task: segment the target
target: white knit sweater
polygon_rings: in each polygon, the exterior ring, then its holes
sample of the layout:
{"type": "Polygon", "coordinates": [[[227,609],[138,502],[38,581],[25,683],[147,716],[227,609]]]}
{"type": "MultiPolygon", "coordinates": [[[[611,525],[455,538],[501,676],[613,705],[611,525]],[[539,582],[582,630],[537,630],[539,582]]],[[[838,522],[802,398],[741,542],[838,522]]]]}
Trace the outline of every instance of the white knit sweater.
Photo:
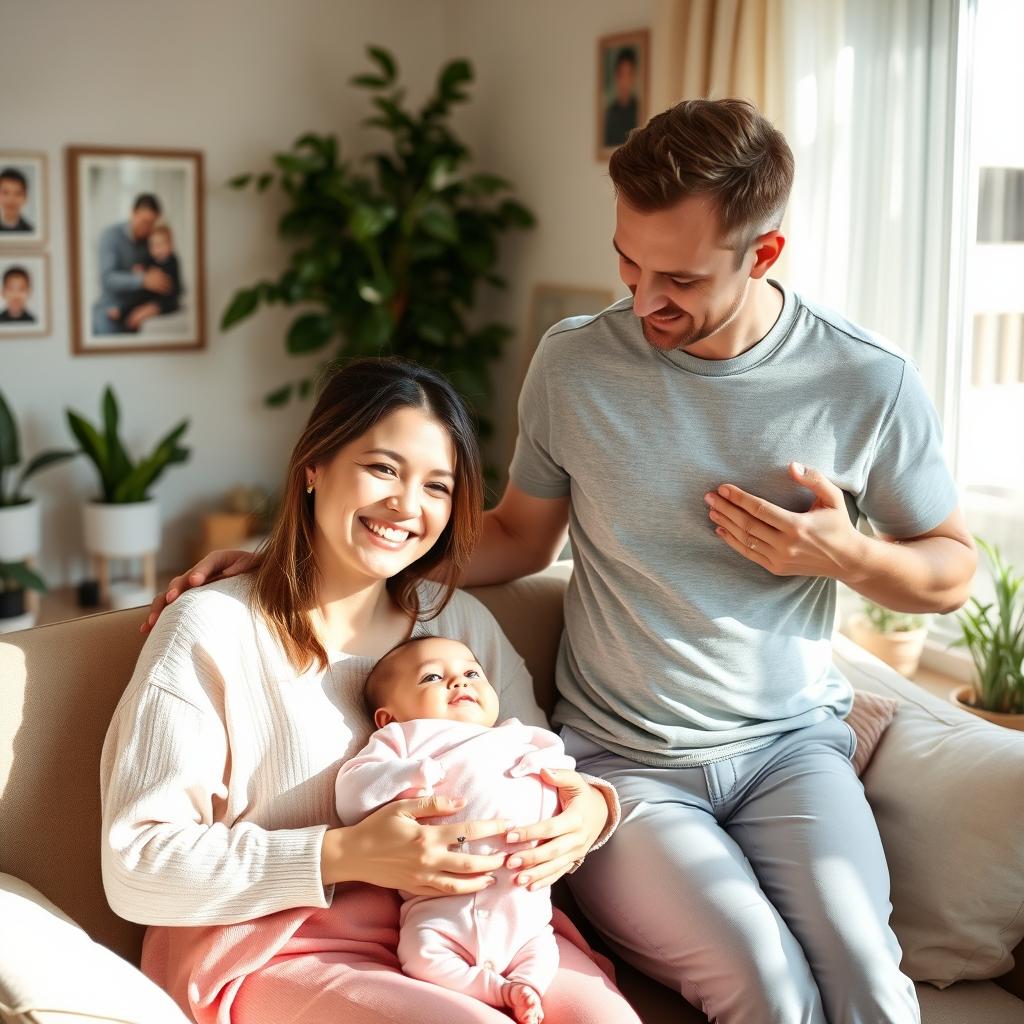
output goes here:
{"type": "MultiPolygon", "coordinates": [[[[176,926],[236,923],[297,906],[327,907],[333,890],[321,884],[320,855],[324,831],[338,826],[333,789],[339,765],[361,749],[374,728],[363,702],[363,682],[375,659],[336,653],[328,668],[297,675],[262,618],[246,603],[250,577],[242,576],[189,591],[164,610],[141,653],[136,669],[111,721],[101,758],[102,870],[107,900],[118,915],[138,923],[176,926]]],[[[490,614],[478,601],[460,590],[438,618],[416,624],[415,634],[458,637],[474,651],[499,696],[501,717],[544,726],[527,669],[490,614]]],[[[434,591],[423,590],[428,603],[434,591]]]]}

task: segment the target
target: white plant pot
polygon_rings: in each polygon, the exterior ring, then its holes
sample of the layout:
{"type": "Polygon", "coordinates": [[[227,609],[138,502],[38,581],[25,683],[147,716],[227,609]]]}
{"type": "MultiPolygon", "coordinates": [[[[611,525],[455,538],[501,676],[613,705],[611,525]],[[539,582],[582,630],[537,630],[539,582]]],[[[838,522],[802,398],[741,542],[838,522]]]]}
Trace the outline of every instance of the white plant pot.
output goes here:
{"type": "Polygon", "coordinates": [[[909,677],[917,671],[928,632],[927,625],[915,630],[886,633],[881,633],[872,628],[866,616],[858,614],[851,617],[847,630],[848,635],[857,644],[889,665],[902,675],[909,677]]]}
{"type": "Polygon", "coordinates": [[[31,628],[35,625],[36,616],[35,612],[26,612],[25,614],[4,618],[0,616],[0,634],[4,634],[31,628]]]}
{"type": "Polygon", "coordinates": [[[31,498],[27,503],[0,508],[0,562],[19,562],[33,558],[38,554],[41,545],[40,530],[40,512],[38,502],[31,498]]]}
{"type": "Polygon", "coordinates": [[[87,503],[83,508],[84,518],[85,546],[90,554],[114,558],[131,558],[155,552],[159,549],[161,528],[159,506],[155,498],[144,501],[124,504],[110,504],[98,502],[87,503]]]}

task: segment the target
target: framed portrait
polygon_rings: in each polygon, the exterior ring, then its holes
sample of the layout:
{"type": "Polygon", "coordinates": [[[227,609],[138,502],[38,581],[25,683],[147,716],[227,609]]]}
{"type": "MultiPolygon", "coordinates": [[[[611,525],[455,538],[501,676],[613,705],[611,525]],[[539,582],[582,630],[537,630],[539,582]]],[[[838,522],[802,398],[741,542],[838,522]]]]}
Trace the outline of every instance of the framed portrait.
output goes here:
{"type": "Polygon", "coordinates": [[[51,332],[49,257],[41,253],[19,253],[0,251],[0,339],[38,337],[48,336],[51,332]]]}
{"type": "Polygon", "coordinates": [[[552,326],[562,320],[572,316],[597,314],[613,303],[612,289],[541,283],[534,286],[532,298],[527,340],[521,369],[520,382],[524,377],[543,334],[552,326]]]}
{"type": "Polygon", "coordinates": [[[205,347],[205,295],[203,193],[203,159],[200,151],[69,147],[67,158],[72,346],[74,355],[198,350],[205,347]]]}
{"type": "Polygon", "coordinates": [[[597,159],[605,161],[617,147],[623,143],[631,130],[646,123],[649,109],[649,31],[644,29],[602,37],[598,41],[597,99],[596,107],[597,159]]]}
{"type": "Polygon", "coordinates": [[[40,153],[0,150],[0,250],[46,243],[48,234],[48,191],[46,154],[40,153]]]}

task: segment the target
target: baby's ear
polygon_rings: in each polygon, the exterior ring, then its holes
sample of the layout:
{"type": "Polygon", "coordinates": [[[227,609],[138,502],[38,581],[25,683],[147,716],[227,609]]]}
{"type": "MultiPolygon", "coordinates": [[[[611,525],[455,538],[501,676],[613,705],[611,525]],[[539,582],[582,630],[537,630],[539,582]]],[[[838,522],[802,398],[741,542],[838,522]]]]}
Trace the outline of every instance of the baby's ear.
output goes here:
{"type": "Polygon", "coordinates": [[[375,712],[373,717],[374,723],[377,729],[381,729],[395,720],[394,716],[384,708],[380,708],[375,712]]]}

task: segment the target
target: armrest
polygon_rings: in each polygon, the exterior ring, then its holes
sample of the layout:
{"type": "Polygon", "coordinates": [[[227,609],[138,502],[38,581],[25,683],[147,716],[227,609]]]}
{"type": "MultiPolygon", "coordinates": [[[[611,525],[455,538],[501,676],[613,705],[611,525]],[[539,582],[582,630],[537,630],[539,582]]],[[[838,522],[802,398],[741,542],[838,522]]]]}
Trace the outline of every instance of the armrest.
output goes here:
{"type": "Polygon", "coordinates": [[[833,637],[834,662],[855,688],[898,698],[902,702],[892,723],[883,735],[862,780],[875,815],[890,871],[893,910],[892,923],[904,953],[902,968],[913,979],[944,987],[957,981],[1000,978],[1002,986],[1020,995],[1021,977],[1013,968],[1014,952],[1024,938],[1024,785],[1024,734],[988,723],[923,690],[840,634],[833,637]]]}
{"type": "Polygon", "coordinates": [[[34,888],[12,875],[0,873],[0,990],[0,1015],[5,1019],[43,1021],[54,1017],[67,1024],[86,1019],[93,1024],[191,1024],[171,998],[129,963],[92,940],[78,925],[34,888]]]}

